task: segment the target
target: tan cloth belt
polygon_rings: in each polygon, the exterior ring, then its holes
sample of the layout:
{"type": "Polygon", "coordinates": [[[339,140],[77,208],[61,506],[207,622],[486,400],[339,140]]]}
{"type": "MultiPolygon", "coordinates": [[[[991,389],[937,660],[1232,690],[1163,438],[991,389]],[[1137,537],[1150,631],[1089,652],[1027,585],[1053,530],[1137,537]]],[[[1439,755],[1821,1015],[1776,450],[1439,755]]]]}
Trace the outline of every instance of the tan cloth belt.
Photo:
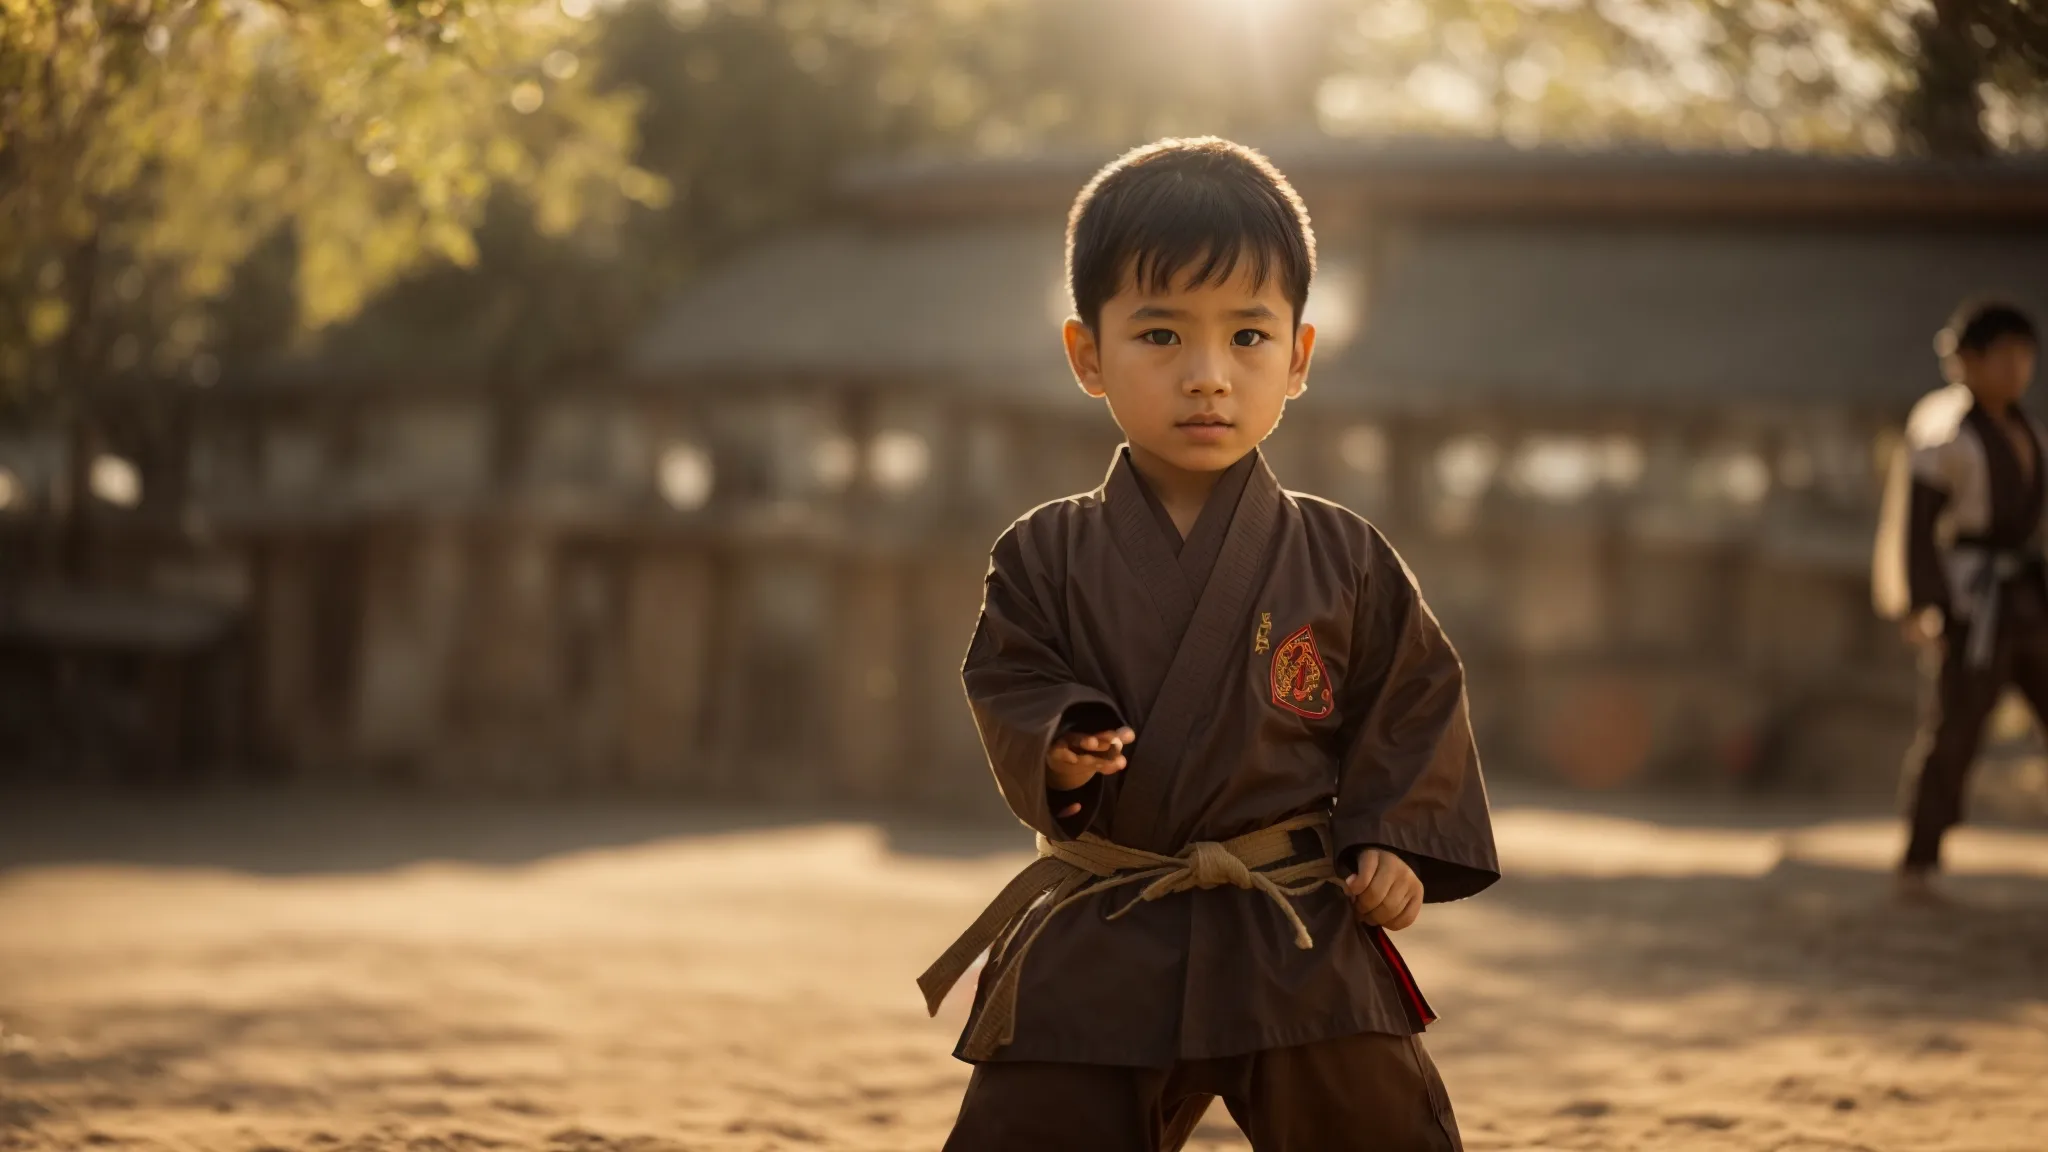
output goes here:
{"type": "Polygon", "coordinates": [[[1121,886],[1150,881],[1139,895],[1107,918],[1118,919],[1139,903],[1192,889],[1231,886],[1264,892],[1282,912],[1293,929],[1295,946],[1309,950],[1314,942],[1289,898],[1305,895],[1324,883],[1336,883],[1327,815],[1312,812],[1224,842],[1197,841],[1177,855],[1168,856],[1119,845],[1090,833],[1071,841],[1055,842],[1040,834],[1037,843],[1039,858],[1020,872],[918,981],[930,1013],[935,1016],[946,995],[982,952],[1009,940],[1029,913],[1045,900],[1050,910],[1013,952],[1006,944],[990,955],[996,978],[971,1025],[963,1051],[970,1060],[985,1060],[1014,1037],[1017,995],[1024,956],[1053,917],[1080,899],[1121,886]],[[1296,854],[1290,834],[1302,829],[1314,829],[1324,848],[1321,857],[1284,867],[1261,871],[1296,854]]]}

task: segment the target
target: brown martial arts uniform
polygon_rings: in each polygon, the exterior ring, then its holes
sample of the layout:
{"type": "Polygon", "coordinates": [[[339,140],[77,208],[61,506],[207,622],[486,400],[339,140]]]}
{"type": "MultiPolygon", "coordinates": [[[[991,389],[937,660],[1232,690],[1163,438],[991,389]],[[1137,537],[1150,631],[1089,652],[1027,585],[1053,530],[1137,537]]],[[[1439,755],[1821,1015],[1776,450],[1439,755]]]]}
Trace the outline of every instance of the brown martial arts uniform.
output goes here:
{"type": "Polygon", "coordinates": [[[1461,665],[1400,560],[1372,526],[1338,505],[1282,491],[1257,450],[1222,475],[1185,542],[1121,449],[1101,489],[1040,507],[1012,526],[994,546],[981,617],[963,669],[967,694],[1000,790],[1018,816],[1041,834],[1041,857],[922,982],[933,1007],[984,942],[991,951],[957,1055],[977,1064],[949,1150],[1144,1150],[1178,1147],[1212,1097],[1221,1095],[1260,1149],[1456,1149],[1450,1105],[1418,1038],[1430,1010],[1385,933],[1361,924],[1335,880],[1367,846],[1396,851],[1416,869],[1431,903],[1471,896],[1499,878],[1487,803],[1468,720],[1461,665]],[[1128,768],[1069,793],[1048,793],[1044,759],[1058,734],[1129,725],[1128,768]],[[1062,821],[1053,812],[1076,799],[1084,810],[1062,821]]]}
{"type": "Polygon", "coordinates": [[[2048,589],[2041,552],[2045,496],[2041,428],[2015,408],[2004,423],[1954,385],[1924,401],[1909,429],[1902,539],[1905,606],[1909,612],[1937,606],[1946,624],[1922,733],[1911,756],[1911,834],[1903,865],[1912,870],[1938,867],[1944,832],[1960,820],[1968,774],[1990,714],[2007,685],[2017,686],[2039,717],[2048,716],[2048,589]],[[1947,405],[1949,419],[1923,416],[1947,405]]]}

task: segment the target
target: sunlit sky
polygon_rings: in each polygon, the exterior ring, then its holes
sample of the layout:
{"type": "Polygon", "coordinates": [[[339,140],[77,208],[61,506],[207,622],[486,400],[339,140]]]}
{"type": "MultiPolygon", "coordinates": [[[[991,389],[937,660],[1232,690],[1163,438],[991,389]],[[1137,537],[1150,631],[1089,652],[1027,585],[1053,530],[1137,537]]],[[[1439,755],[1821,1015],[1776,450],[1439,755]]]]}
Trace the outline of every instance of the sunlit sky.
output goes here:
{"type": "MultiPolygon", "coordinates": [[[[1173,27],[1223,32],[1250,68],[1284,77],[1295,64],[1278,52],[1283,33],[1314,13],[1318,29],[1329,22],[1337,66],[1318,89],[1314,116],[1321,130],[1340,137],[1423,130],[1499,136],[1517,144],[1651,135],[1691,145],[1891,152],[1894,146],[1886,100],[1904,80],[1897,59],[1913,39],[1909,21],[1924,0],[1199,0],[1090,0],[1091,11],[1133,7],[1174,13],[1173,27]]],[[[814,24],[831,0],[777,6],[762,0],[655,0],[678,28],[694,28],[719,10],[814,24]]],[[[1986,93],[1986,128],[1994,143],[2011,147],[2048,141],[2048,116],[1997,92],[1986,93]]],[[[954,22],[956,36],[1009,26],[989,14],[1043,0],[961,0],[895,6],[891,20],[917,13],[954,22]]],[[[1020,108],[974,109],[989,120],[988,144],[999,152],[1024,146],[1012,123],[1020,108]]],[[[940,71],[914,85],[936,105],[972,106],[944,90],[956,79],[940,71]]],[[[564,13],[583,20],[633,0],[555,0],[564,13]]],[[[823,59],[824,42],[802,36],[791,51],[823,59]]],[[[897,103],[911,98],[900,76],[884,75],[897,103]]]]}

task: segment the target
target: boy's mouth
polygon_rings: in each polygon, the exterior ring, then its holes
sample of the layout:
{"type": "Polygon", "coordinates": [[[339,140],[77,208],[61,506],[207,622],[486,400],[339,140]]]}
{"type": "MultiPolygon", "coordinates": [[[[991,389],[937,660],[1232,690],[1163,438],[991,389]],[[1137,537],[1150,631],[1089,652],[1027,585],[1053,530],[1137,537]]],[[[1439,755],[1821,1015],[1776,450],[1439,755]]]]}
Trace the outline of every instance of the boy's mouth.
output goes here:
{"type": "Polygon", "coordinates": [[[1176,427],[1187,440],[1196,444],[1215,445],[1228,442],[1233,433],[1234,424],[1219,415],[1212,413],[1202,413],[1177,422],[1176,427]]]}

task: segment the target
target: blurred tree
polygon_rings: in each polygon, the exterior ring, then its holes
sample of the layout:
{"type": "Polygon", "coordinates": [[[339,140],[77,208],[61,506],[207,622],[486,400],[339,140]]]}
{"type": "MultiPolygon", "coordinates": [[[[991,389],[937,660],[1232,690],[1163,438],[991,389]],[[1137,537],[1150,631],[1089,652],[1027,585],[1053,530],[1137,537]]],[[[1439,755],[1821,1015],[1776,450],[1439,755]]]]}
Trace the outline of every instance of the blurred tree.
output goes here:
{"type": "MultiPolygon", "coordinates": [[[[1097,155],[1165,133],[1220,132],[1265,140],[1419,132],[1501,136],[1517,144],[1603,145],[1637,141],[1683,146],[1887,153],[1921,143],[1903,108],[1923,88],[1927,48],[1904,0],[842,0],[624,0],[609,7],[595,53],[599,85],[645,93],[636,161],[675,189],[669,206],[635,214],[623,233],[548,239],[529,227],[516,204],[492,212],[476,265],[430,269],[392,291],[356,323],[330,332],[320,355],[360,371],[402,365],[478,375],[504,385],[537,387],[601,367],[638,329],[650,306],[703,263],[765,231],[827,210],[833,176],[858,157],[920,152],[976,156],[1053,150],[1097,155]]],[[[2007,67],[2005,82],[2022,102],[2023,70],[2007,67]]],[[[2029,139],[2017,126],[1999,139],[2014,147],[2029,139]]],[[[2006,0],[1959,0],[1988,10],[2006,0]]],[[[1974,82],[1956,90],[1979,100],[1974,82]]]]}
{"type": "Polygon", "coordinates": [[[1913,84],[1900,101],[1899,120],[1913,143],[1930,154],[1977,159],[1993,151],[1983,123],[1985,107],[1979,89],[1984,80],[1987,51],[1972,35],[1973,10],[1988,7],[1976,0],[1934,0],[1914,23],[1916,51],[1913,84]]]}
{"type": "Polygon", "coordinates": [[[93,382],[127,373],[210,378],[273,352],[299,329],[326,327],[324,339],[297,345],[341,371],[460,374],[525,389],[604,367],[637,329],[649,306],[708,259],[786,222],[826,211],[832,179],[853,158],[918,151],[986,155],[1049,150],[1098,154],[1163,133],[1216,131],[1267,140],[1425,131],[1588,146],[1640,141],[1681,146],[1961,155],[2048,145],[2041,93],[2048,15],[2035,0],[369,0],[0,0],[0,394],[89,397],[93,382]]]}
{"type": "MultiPolygon", "coordinates": [[[[823,205],[833,173],[857,156],[917,150],[986,154],[1051,149],[1097,152],[1167,132],[1362,135],[1425,129],[1589,145],[1635,139],[1682,145],[1890,152],[1901,145],[1953,156],[2048,142],[2036,108],[2048,11],[2028,0],[1931,0],[1808,0],[557,0],[392,0],[314,5],[298,0],[0,0],[8,17],[0,34],[0,273],[18,307],[0,311],[0,388],[55,371],[51,349],[101,350],[112,369],[219,370],[202,346],[295,274],[301,319],[313,328],[352,313],[373,290],[414,272],[372,315],[326,342],[326,353],[545,380],[605,360],[645,306],[708,256],[823,205]],[[235,264],[280,226],[292,233],[230,315],[210,319],[189,305],[220,290],[235,264]],[[616,224],[620,197],[655,201],[666,179],[674,204],[633,217],[626,231],[568,228],[578,218],[616,224]],[[627,162],[636,98],[640,92],[638,168],[627,162]],[[105,331],[111,313],[140,317],[138,332],[105,331]],[[492,209],[494,186],[515,192],[492,209]]],[[[241,322],[231,353],[276,337],[276,325],[241,322]]]]}
{"type": "Polygon", "coordinates": [[[1257,20],[1258,3],[1225,2],[1201,19],[1189,19],[1189,0],[630,0],[610,10],[596,52],[600,87],[619,86],[644,95],[637,163],[674,189],[665,208],[636,213],[622,234],[545,239],[526,227],[516,205],[492,213],[474,266],[428,269],[395,288],[354,322],[327,332],[318,354],[361,371],[430,364],[517,390],[596,370],[637,331],[649,308],[697,268],[765,231],[827,211],[834,179],[855,159],[909,153],[996,155],[1048,149],[1093,154],[1165,132],[1311,131],[1325,46],[1315,21],[1257,20]]]}
{"type": "Polygon", "coordinates": [[[2002,150],[2048,147],[2048,120],[2042,113],[2044,88],[2048,88],[2048,5],[2035,0],[1929,0],[1914,20],[1913,79],[1898,104],[1899,123],[1916,150],[1939,156],[1963,159],[1980,158],[2002,150]]]}
{"type": "Polygon", "coordinates": [[[1608,145],[1632,141],[1679,147],[1889,152],[1896,140],[1886,102],[1902,83],[1910,28],[1893,0],[1597,0],[1391,0],[1353,7],[1357,20],[1346,32],[1351,68],[1328,83],[1320,109],[1326,129],[1339,134],[1422,126],[1503,137],[1516,144],[1608,145]]]}
{"type": "Polygon", "coordinates": [[[1382,0],[1348,5],[1356,19],[1345,35],[1350,66],[1327,80],[1321,110],[1326,129],[1339,134],[1416,127],[1500,135],[1518,143],[1606,144],[1629,139],[1668,145],[1889,154],[1898,151],[1962,158],[2048,146],[2043,83],[2048,76],[2048,7],[2037,0],[1382,0]]]}
{"type": "Polygon", "coordinates": [[[590,50],[591,81],[598,91],[621,89],[643,94],[636,163],[673,190],[665,207],[635,214],[625,229],[549,237],[531,225],[529,205],[504,198],[490,210],[475,264],[426,269],[391,290],[354,322],[325,333],[317,354],[344,369],[369,370],[405,365],[459,373],[512,389],[552,382],[601,365],[635,331],[644,309],[700,263],[762,231],[821,208],[834,175],[854,156],[913,147],[928,138],[918,110],[888,98],[887,69],[917,49],[895,36],[933,6],[929,2],[744,4],[653,0],[611,10],[590,50]]]}
{"type": "Polygon", "coordinates": [[[578,76],[595,35],[591,0],[360,0],[0,0],[0,400],[57,411],[75,430],[67,496],[79,507],[105,387],[122,378],[178,376],[205,385],[219,375],[206,302],[228,289],[239,265],[271,237],[286,235],[293,321],[314,328],[349,315],[384,285],[429,261],[474,262],[476,230],[494,188],[516,189],[541,235],[619,220],[625,201],[661,202],[663,182],[630,164],[637,104],[628,94],[600,91],[578,76]]]}

